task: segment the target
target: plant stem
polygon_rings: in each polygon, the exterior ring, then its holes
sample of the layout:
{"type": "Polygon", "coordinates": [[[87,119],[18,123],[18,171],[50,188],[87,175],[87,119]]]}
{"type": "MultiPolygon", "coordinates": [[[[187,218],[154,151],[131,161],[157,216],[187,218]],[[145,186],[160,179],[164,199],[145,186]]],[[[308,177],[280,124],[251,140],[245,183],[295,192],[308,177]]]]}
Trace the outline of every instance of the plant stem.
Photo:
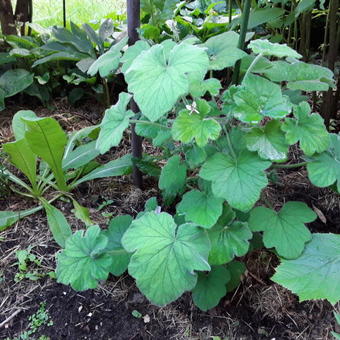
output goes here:
{"type": "Polygon", "coordinates": [[[232,19],[232,0],[228,0],[228,5],[229,9],[228,7],[229,13],[228,13],[229,15],[229,20],[228,22],[230,26],[232,19]]]}
{"type": "Polygon", "coordinates": [[[288,169],[293,168],[302,167],[308,164],[308,162],[299,162],[301,163],[289,164],[274,164],[270,167],[275,168],[284,168],[288,169]]]}
{"type": "Polygon", "coordinates": [[[155,126],[163,129],[170,129],[170,127],[168,127],[168,126],[153,122],[149,121],[137,120],[130,120],[129,122],[132,124],[139,124],[155,126]]]}
{"type": "Polygon", "coordinates": [[[256,56],[252,62],[247,70],[242,82],[246,81],[245,80],[248,76],[252,70],[261,58],[262,58],[263,54],[261,52],[260,54],[256,56]]]}
{"type": "MultiPolygon", "coordinates": [[[[242,13],[242,18],[241,29],[238,44],[238,48],[243,50],[245,45],[246,31],[247,33],[249,19],[251,3],[251,0],[245,0],[245,2],[242,13]]],[[[233,79],[233,83],[237,85],[238,83],[239,85],[239,77],[241,61],[239,60],[238,60],[235,66],[234,70],[233,79]]]]}
{"type": "Polygon", "coordinates": [[[230,137],[226,127],[224,126],[223,128],[226,135],[226,137],[229,149],[231,154],[234,159],[237,159],[236,154],[233,148],[233,145],[232,145],[230,137]]]}

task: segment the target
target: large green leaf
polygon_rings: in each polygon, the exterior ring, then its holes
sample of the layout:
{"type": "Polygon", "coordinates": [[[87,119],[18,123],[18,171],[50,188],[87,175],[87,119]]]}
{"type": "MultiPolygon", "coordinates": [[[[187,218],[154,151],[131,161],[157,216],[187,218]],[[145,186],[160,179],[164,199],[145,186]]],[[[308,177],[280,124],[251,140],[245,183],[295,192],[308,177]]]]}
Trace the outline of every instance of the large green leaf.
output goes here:
{"type": "Polygon", "coordinates": [[[215,224],[222,213],[222,209],[223,199],[215,197],[210,193],[207,193],[196,190],[192,190],[184,195],[181,202],[177,206],[177,212],[185,215],[185,220],[188,222],[193,222],[205,228],[210,228],[215,224]]]}
{"type": "Polygon", "coordinates": [[[256,127],[251,129],[246,135],[246,141],[248,150],[253,151],[257,151],[260,157],[264,159],[268,159],[272,161],[281,161],[286,160],[289,146],[286,142],[285,136],[281,129],[281,123],[275,120],[271,120],[263,127],[256,127]]]}
{"type": "Polygon", "coordinates": [[[234,66],[235,62],[240,59],[247,55],[245,52],[237,48],[239,37],[239,35],[233,31],[229,31],[212,37],[205,42],[202,46],[206,47],[210,60],[210,64],[209,68],[213,70],[221,70],[228,67],[234,66]]]}
{"type": "Polygon", "coordinates": [[[231,112],[235,115],[235,117],[244,122],[248,122],[256,123],[260,121],[266,116],[277,119],[283,118],[291,112],[291,105],[286,97],[282,96],[281,87],[262,77],[250,74],[245,79],[240,87],[232,93],[232,98],[233,104],[231,112]]]}
{"type": "Polygon", "coordinates": [[[131,155],[127,153],[127,155],[109,162],[97,168],[88,174],[82,177],[74,183],[74,187],[86,181],[100,178],[118,176],[130,174],[132,170],[132,166],[131,155]]]}
{"type": "Polygon", "coordinates": [[[56,267],[57,282],[71,285],[73,289],[80,291],[98,287],[97,286],[99,280],[104,280],[108,277],[112,264],[112,255],[106,252],[105,250],[108,244],[108,238],[103,235],[99,226],[91,226],[86,231],[82,230],[77,231],[70,237],[66,241],[65,249],[58,253],[57,258],[57,269],[56,267]]]}
{"type": "Polygon", "coordinates": [[[26,126],[24,120],[21,118],[37,118],[36,114],[33,111],[29,110],[20,110],[13,116],[12,123],[12,127],[13,133],[16,139],[17,140],[21,139],[25,137],[26,126]]]}
{"type": "Polygon", "coordinates": [[[319,114],[315,113],[310,114],[311,108],[307,102],[303,102],[294,108],[294,118],[287,118],[282,126],[282,130],[286,132],[286,139],[289,144],[294,144],[300,141],[300,146],[306,155],[310,156],[317,152],[318,153],[325,151],[328,147],[330,138],[322,118],[319,114]]]}
{"type": "Polygon", "coordinates": [[[57,121],[50,117],[44,118],[24,117],[26,118],[22,118],[26,124],[27,129],[25,135],[25,137],[30,147],[34,153],[40,157],[49,165],[53,172],[60,190],[67,190],[64,174],[62,168],[62,161],[65,147],[67,143],[67,136],[57,121]]]}
{"type": "Polygon", "coordinates": [[[10,97],[22,91],[28,87],[33,83],[33,73],[28,72],[27,70],[21,69],[13,69],[7,71],[1,75],[0,80],[0,89],[4,90],[5,97],[10,97]]]}
{"type": "Polygon", "coordinates": [[[264,170],[268,168],[272,163],[261,159],[257,154],[244,149],[237,137],[232,143],[235,151],[239,146],[240,150],[235,152],[235,155],[230,154],[225,154],[218,152],[208,159],[202,166],[199,176],[204,179],[212,182],[212,191],[215,196],[226,199],[232,207],[242,211],[249,211],[259,198],[261,191],[268,183],[264,170]]]}
{"type": "Polygon", "coordinates": [[[131,65],[136,58],[144,51],[149,49],[150,45],[144,40],[139,40],[133,45],[128,47],[128,48],[124,53],[120,60],[123,64],[122,69],[121,69],[123,73],[125,73],[131,65]]]}
{"type": "Polygon", "coordinates": [[[270,6],[263,8],[255,7],[257,8],[251,10],[250,12],[248,24],[248,30],[252,30],[251,29],[264,23],[267,23],[278,19],[284,14],[284,10],[280,8],[274,7],[268,7],[270,6]]]}
{"type": "Polygon", "coordinates": [[[252,233],[249,228],[247,223],[240,222],[234,221],[236,222],[231,222],[226,225],[223,223],[219,223],[211,229],[210,229],[208,234],[211,242],[211,250],[209,256],[209,263],[213,265],[219,265],[227,263],[232,261],[235,256],[243,256],[248,252],[249,248],[249,241],[252,237],[252,233]]]}
{"type": "Polygon", "coordinates": [[[271,67],[263,71],[264,75],[273,81],[278,82],[286,81],[288,88],[293,90],[314,91],[327,91],[334,83],[333,76],[333,72],[329,69],[320,65],[310,64],[298,61],[296,62],[290,63],[283,61],[275,61],[271,63],[271,67]]]}
{"type": "Polygon", "coordinates": [[[230,279],[230,275],[228,271],[225,267],[219,266],[217,267],[212,267],[212,270],[208,274],[203,273],[199,273],[196,287],[192,291],[192,297],[194,302],[197,307],[204,311],[206,311],[216,306],[219,302],[222,297],[224,297],[227,291],[226,285],[230,279]]]}
{"type": "Polygon", "coordinates": [[[103,233],[108,239],[108,244],[106,248],[106,251],[112,254],[112,264],[110,268],[110,271],[113,275],[118,276],[122,274],[127,270],[130,259],[130,255],[123,247],[121,242],[123,235],[130,226],[132,222],[132,217],[128,215],[124,215],[115,217],[111,220],[107,230],[103,231],[103,233]]]}
{"type": "Polygon", "coordinates": [[[65,217],[61,212],[61,211],[56,208],[50,204],[46,200],[43,205],[46,212],[49,229],[51,230],[54,239],[60,247],[64,248],[67,239],[72,235],[72,231],[65,217]]]}
{"type": "Polygon", "coordinates": [[[317,216],[304,202],[287,202],[279,212],[263,207],[257,207],[250,212],[249,225],[252,231],[263,231],[263,241],[266,247],[269,248],[275,247],[279,255],[290,259],[299,257],[303,251],[305,245],[311,238],[311,234],[305,224],[314,221],[317,216]]]}
{"type": "Polygon", "coordinates": [[[178,116],[175,120],[172,127],[172,135],[175,140],[179,140],[185,143],[189,143],[194,139],[199,147],[203,147],[207,144],[209,140],[215,140],[219,137],[221,129],[220,124],[216,120],[211,117],[208,117],[208,115],[211,110],[211,108],[207,102],[203,100],[199,100],[192,104],[194,111],[186,109],[181,111],[178,116]]]}
{"type": "Polygon", "coordinates": [[[132,222],[131,226],[123,236],[122,243],[126,250],[133,253],[128,268],[129,274],[135,278],[137,282],[137,286],[150,301],[158,305],[162,306],[175,300],[185,292],[194,288],[197,281],[197,274],[193,271],[209,271],[210,267],[207,261],[210,248],[210,244],[206,234],[198,227],[192,224],[184,224],[177,227],[171,215],[164,213],[157,214],[153,212],[148,212],[138,219],[132,222]]]}
{"type": "Polygon", "coordinates": [[[337,189],[340,193],[340,135],[330,134],[330,145],[327,151],[320,154],[316,154],[309,159],[307,166],[308,176],[311,182],[315,185],[319,187],[327,187],[335,183],[337,184],[337,189]]]}
{"type": "Polygon", "coordinates": [[[266,39],[258,39],[250,42],[248,46],[255,54],[260,54],[270,56],[274,56],[280,58],[286,57],[297,58],[302,58],[302,55],[301,55],[291,48],[285,44],[272,43],[266,39]]]}
{"type": "Polygon", "coordinates": [[[110,148],[119,144],[122,138],[124,132],[129,125],[129,119],[135,114],[130,110],[126,109],[132,96],[122,91],[122,93],[120,93],[118,102],[110,108],[105,111],[104,117],[100,125],[100,132],[99,136],[97,140],[97,148],[102,154],[110,150],[110,148]]]}
{"type": "Polygon", "coordinates": [[[37,158],[35,154],[31,150],[25,138],[9,143],[3,145],[3,150],[10,155],[10,162],[23,172],[29,180],[33,188],[36,186],[36,172],[37,158]]]}
{"type": "Polygon", "coordinates": [[[129,91],[133,93],[134,98],[143,114],[152,121],[156,121],[172,109],[179,97],[189,92],[189,81],[188,74],[194,77],[202,80],[208,68],[209,62],[208,56],[204,50],[198,47],[184,43],[179,44],[174,46],[170,43],[166,44],[155,45],[148,50],[143,52],[134,60],[129,68],[125,73],[125,77],[128,84],[129,91]]]}
{"type": "Polygon", "coordinates": [[[93,141],[79,146],[73,150],[69,152],[68,153],[66,157],[64,156],[62,164],[63,170],[73,169],[77,169],[87,164],[95,158],[100,154],[99,150],[96,147],[96,141],[93,141]]]}
{"type": "Polygon", "coordinates": [[[340,235],[332,234],[323,234],[319,233],[313,235],[312,241],[308,243],[302,255],[296,259],[292,260],[288,260],[282,259],[281,263],[276,269],[276,273],[271,279],[287,288],[298,295],[301,301],[321,299],[326,299],[333,304],[337,303],[340,299],[340,235]]]}
{"type": "Polygon", "coordinates": [[[182,163],[179,155],[175,155],[168,159],[167,164],[162,168],[161,173],[159,180],[159,188],[163,191],[163,195],[167,203],[171,203],[174,198],[180,193],[184,190],[186,181],[186,173],[187,169],[185,164],[182,163]]]}

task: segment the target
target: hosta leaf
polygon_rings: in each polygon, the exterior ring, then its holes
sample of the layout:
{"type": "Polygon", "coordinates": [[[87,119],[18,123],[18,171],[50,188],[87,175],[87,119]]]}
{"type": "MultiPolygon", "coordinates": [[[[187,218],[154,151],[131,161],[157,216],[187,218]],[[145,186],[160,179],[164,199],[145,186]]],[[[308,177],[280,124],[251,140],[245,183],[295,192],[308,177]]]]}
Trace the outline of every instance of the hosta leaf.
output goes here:
{"type": "Polygon", "coordinates": [[[302,55],[301,55],[291,48],[285,44],[272,43],[266,39],[258,39],[250,42],[248,46],[255,54],[260,54],[264,55],[273,56],[280,58],[286,57],[297,58],[297,59],[302,58],[302,55]]]}
{"type": "Polygon", "coordinates": [[[325,151],[329,145],[329,135],[325,126],[322,118],[319,114],[315,113],[310,114],[311,108],[307,102],[301,102],[294,110],[294,118],[287,118],[282,126],[282,130],[286,132],[286,139],[289,144],[294,144],[300,141],[300,146],[306,155],[311,156],[316,152],[319,153],[325,151]]]}
{"type": "Polygon", "coordinates": [[[340,193],[340,135],[330,134],[330,145],[327,151],[320,154],[316,154],[308,160],[310,160],[307,165],[308,176],[310,180],[315,186],[322,187],[327,187],[337,182],[337,189],[340,193]]]}
{"type": "Polygon", "coordinates": [[[32,152],[25,138],[13,142],[4,144],[3,149],[10,157],[10,162],[13,164],[25,174],[31,183],[32,187],[36,187],[36,179],[37,159],[36,155],[32,152]]]}
{"type": "Polygon", "coordinates": [[[23,119],[26,125],[26,129],[25,137],[31,149],[35,154],[43,159],[49,165],[53,172],[60,190],[67,190],[64,175],[62,168],[62,161],[65,148],[67,141],[66,133],[62,129],[58,122],[52,118],[49,117],[45,118],[34,118],[26,117],[21,119],[23,119]]]}
{"type": "Polygon", "coordinates": [[[46,212],[49,229],[50,229],[54,239],[60,247],[64,248],[67,239],[72,235],[72,231],[65,217],[61,212],[61,211],[56,208],[47,202],[46,201],[43,205],[46,212]]]}
{"type": "Polygon", "coordinates": [[[118,216],[112,219],[107,230],[103,231],[103,233],[108,239],[108,244],[105,250],[112,254],[112,264],[110,268],[110,271],[113,275],[118,276],[124,273],[127,269],[130,260],[130,256],[127,252],[123,247],[121,241],[123,235],[130,226],[132,221],[132,217],[128,215],[121,215],[123,216],[118,216]]]}
{"type": "Polygon", "coordinates": [[[315,220],[317,216],[305,203],[299,202],[287,202],[279,212],[263,207],[257,207],[251,211],[249,222],[249,225],[252,231],[263,231],[263,241],[266,247],[269,248],[275,247],[279,255],[286,258],[296,258],[301,255],[306,242],[310,241],[311,237],[311,234],[305,224],[315,220]]]}
{"type": "Polygon", "coordinates": [[[124,132],[129,125],[129,119],[135,114],[130,110],[126,110],[128,104],[131,98],[129,94],[123,92],[120,93],[118,102],[110,108],[105,111],[104,117],[100,125],[101,128],[96,147],[102,154],[110,150],[110,148],[119,144],[122,138],[124,132]]]}
{"type": "Polygon", "coordinates": [[[193,222],[205,228],[210,228],[215,224],[222,213],[222,209],[223,199],[217,198],[211,194],[199,191],[200,190],[192,190],[184,195],[181,202],[177,206],[177,212],[180,213],[185,214],[185,220],[188,222],[193,222]]]}
{"type": "Polygon", "coordinates": [[[159,188],[163,191],[163,195],[167,203],[171,203],[171,201],[175,198],[177,194],[181,193],[184,189],[186,181],[186,169],[187,171],[186,165],[182,163],[179,155],[175,155],[168,159],[167,164],[162,168],[161,173],[159,180],[159,188]]]}
{"type": "Polygon", "coordinates": [[[326,299],[333,304],[337,303],[340,299],[340,235],[332,234],[323,234],[319,233],[313,235],[312,241],[307,244],[305,249],[301,256],[293,260],[288,260],[282,259],[280,265],[276,268],[276,272],[272,280],[287,288],[299,296],[300,301],[320,299],[326,299]]]}
{"type": "Polygon", "coordinates": [[[0,87],[4,92],[4,97],[10,97],[22,91],[28,87],[33,83],[33,73],[28,72],[27,70],[21,69],[12,69],[7,71],[0,76],[0,87]]]}
{"type": "Polygon", "coordinates": [[[261,121],[265,116],[277,119],[283,118],[291,112],[291,105],[286,97],[282,96],[281,87],[262,77],[250,74],[249,74],[238,89],[232,96],[234,103],[232,110],[236,118],[244,122],[251,122],[255,123],[261,121]]]}
{"type": "Polygon", "coordinates": [[[227,269],[221,266],[216,267],[212,267],[212,270],[208,274],[202,273],[198,273],[198,279],[196,287],[192,291],[192,297],[194,302],[197,307],[204,311],[206,311],[214,307],[219,303],[220,299],[224,297],[227,291],[226,286],[227,283],[230,279],[230,275],[227,269]]]}
{"type": "Polygon", "coordinates": [[[208,254],[210,249],[210,243],[205,233],[198,227],[192,224],[184,224],[177,227],[171,215],[164,213],[157,214],[153,212],[148,212],[140,218],[132,222],[131,226],[123,236],[122,243],[126,250],[133,253],[128,268],[129,274],[136,279],[137,285],[144,295],[152,302],[158,305],[162,306],[171,302],[179,297],[185,292],[194,288],[197,281],[197,274],[193,271],[209,271],[210,267],[207,261],[208,254]]]}
{"type": "Polygon", "coordinates": [[[209,140],[215,140],[220,136],[221,127],[219,123],[214,119],[210,117],[207,117],[207,115],[210,111],[210,107],[204,100],[199,100],[197,107],[197,112],[192,112],[189,110],[182,110],[177,117],[174,122],[172,128],[172,135],[175,140],[183,141],[181,142],[185,143],[189,143],[194,139],[199,147],[203,147],[207,144],[209,140]],[[207,107],[205,110],[200,106],[206,106],[202,103],[206,103],[207,107]]]}
{"type": "Polygon", "coordinates": [[[285,140],[285,136],[281,129],[281,122],[274,120],[272,120],[265,125],[265,127],[258,127],[252,128],[246,136],[247,148],[251,151],[257,151],[260,157],[264,159],[268,159],[272,161],[282,161],[287,158],[288,148],[289,147],[285,140]]]}
{"type": "Polygon", "coordinates": [[[164,45],[155,45],[148,50],[141,53],[132,63],[125,75],[129,91],[133,93],[136,101],[141,111],[146,117],[152,121],[156,121],[172,109],[179,97],[189,92],[189,84],[188,73],[194,77],[202,80],[208,68],[209,61],[206,53],[203,49],[187,44],[183,43],[172,47],[172,44],[164,45]],[[171,49],[167,47],[171,45],[171,49]]]}
{"type": "Polygon", "coordinates": [[[240,59],[247,55],[245,52],[237,48],[239,37],[239,35],[233,31],[229,31],[212,37],[205,42],[202,46],[206,47],[210,60],[210,64],[209,68],[213,70],[221,70],[228,67],[234,66],[235,62],[240,59]]]}
{"type": "Polygon", "coordinates": [[[208,159],[202,166],[199,176],[204,179],[212,182],[212,191],[215,196],[226,199],[232,207],[242,211],[249,211],[259,198],[261,191],[268,183],[264,170],[268,168],[272,163],[260,159],[257,154],[246,150],[242,150],[234,157],[229,154],[217,153],[208,159]]]}
{"type": "Polygon", "coordinates": [[[241,256],[245,255],[248,251],[249,247],[249,241],[252,237],[252,233],[249,228],[247,223],[238,222],[234,222],[229,225],[218,224],[210,230],[208,234],[211,242],[211,250],[209,256],[209,263],[213,265],[219,265],[227,263],[233,260],[234,256],[241,256]]]}
{"type": "Polygon", "coordinates": [[[290,63],[283,61],[274,61],[268,69],[264,70],[264,75],[273,81],[278,82],[286,81],[288,88],[293,90],[314,91],[327,91],[331,85],[332,86],[334,82],[333,77],[333,72],[329,69],[320,65],[310,64],[298,61],[296,62],[290,63]]]}
{"type": "Polygon", "coordinates": [[[82,230],[75,232],[72,236],[67,239],[65,249],[58,253],[57,258],[57,269],[56,267],[57,282],[65,284],[70,284],[73,289],[79,291],[96,288],[99,280],[105,280],[108,276],[112,263],[112,256],[104,251],[108,244],[108,238],[103,235],[99,226],[91,226],[86,231],[82,230]]]}

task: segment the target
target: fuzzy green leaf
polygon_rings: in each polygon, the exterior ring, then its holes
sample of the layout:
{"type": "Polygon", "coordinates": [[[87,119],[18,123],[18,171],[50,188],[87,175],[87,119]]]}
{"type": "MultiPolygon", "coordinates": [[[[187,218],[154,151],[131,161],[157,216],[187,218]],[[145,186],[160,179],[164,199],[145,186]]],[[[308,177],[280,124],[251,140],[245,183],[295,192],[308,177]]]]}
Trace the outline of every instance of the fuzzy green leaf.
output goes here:
{"type": "Polygon", "coordinates": [[[186,173],[187,169],[185,164],[182,163],[179,155],[175,155],[168,159],[167,164],[162,168],[161,173],[159,180],[159,187],[163,192],[164,197],[166,202],[170,203],[177,195],[183,191],[185,186],[186,180],[186,173]]]}
{"type": "Polygon", "coordinates": [[[210,267],[207,261],[210,248],[210,243],[204,231],[192,224],[184,224],[177,227],[171,215],[164,213],[157,214],[153,212],[148,212],[138,219],[132,222],[131,226],[123,236],[122,243],[126,250],[133,253],[128,268],[129,274],[135,278],[137,282],[137,286],[150,301],[158,305],[162,306],[175,300],[185,292],[194,288],[197,282],[197,274],[193,271],[209,271],[210,267]]]}
{"type": "Polygon", "coordinates": [[[233,222],[227,225],[222,224],[218,224],[210,230],[208,234],[211,242],[211,251],[209,255],[209,263],[213,265],[219,265],[227,263],[232,261],[235,256],[243,256],[248,252],[249,248],[249,241],[252,237],[252,233],[249,228],[247,223],[237,222],[233,222]]]}
{"type": "Polygon", "coordinates": [[[193,222],[205,228],[211,228],[215,224],[222,213],[222,209],[223,199],[217,198],[211,194],[199,191],[200,190],[192,190],[184,195],[181,202],[177,206],[177,212],[180,213],[185,214],[185,220],[188,222],[193,222]]]}
{"type": "Polygon", "coordinates": [[[327,151],[320,154],[316,154],[308,160],[310,160],[307,165],[308,176],[310,180],[315,186],[322,187],[328,187],[336,182],[338,192],[340,192],[340,135],[330,134],[330,145],[327,151]]]}
{"type": "Polygon", "coordinates": [[[272,161],[282,161],[287,158],[288,148],[289,147],[285,140],[285,136],[281,129],[281,122],[274,120],[272,120],[265,125],[265,127],[256,127],[252,129],[246,136],[246,141],[248,150],[253,151],[257,151],[260,157],[264,159],[268,159],[272,161]]]}
{"type": "Polygon", "coordinates": [[[251,211],[249,222],[249,225],[252,231],[263,231],[263,239],[264,245],[268,248],[276,247],[275,248],[280,256],[291,259],[300,256],[307,242],[311,240],[311,233],[305,224],[315,220],[317,216],[305,203],[299,202],[287,202],[279,212],[263,207],[257,207],[251,211]]]}
{"type": "Polygon", "coordinates": [[[57,282],[65,284],[70,284],[74,290],[79,291],[96,288],[99,280],[105,280],[108,276],[112,263],[112,256],[104,251],[108,244],[108,238],[103,235],[99,226],[91,226],[86,231],[82,230],[75,232],[72,236],[67,239],[65,249],[57,254],[57,269],[56,267],[57,282]]]}
{"type": "Polygon", "coordinates": [[[330,142],[329,135],[325,126],[322,118],[319,114],[315,113],[310,114],[311,108],[307,102],[301,102],[294,110],[294,114],[295,118],[287,118],[282,126],[282,130],[286,132],[286,139],[289,144],[294,144],[300,141],[300,146],[306,155],[310,156],[317,152],[318,153],[325,151],[328,147],[330,142]]]}
{"type": "Polygon", "coordinates": [[[120,60],[123,64],[122,69],[122,71],[125,75],[125,73],[131,65],[136,58],[144,51],[149,49],[151,47],[150,46],[147,42],[143,40],[139,40],[133,45],[128,47],[128,48],[124,53],[120,60]]]}
{"type": "Polygon", "coordinates": [[[130,110],[126,110],[128,104],[131,98],[129,94],[123,92],[120,93],[118,102],[110,108],[105,111],[105,114],[100,126],[100,133],[98,138],[96,148],[103,154],[110,150],[110,148],[119,144],[122,138],[124,132],[129,125],[129,119],[135,114],[130,110]]]}
{"type": "Polygon", "coordinates": [[[302,58],[302,55],[301,55],[291,48],[285,44],[272,43],[266,39],[258,39],[250,42],[248,46],[255,54],[260,54],[270,56],[274,56],[280,58],[286,57],[297,58],[297,59],[302,58]]]}
{"type": "Polygon", "coordinates": [[[276,272],[272,279],[274,281],[290,290],[299,296],[300,301],[322,299],[327,299],[330,303],[334,304],[340,301],[340,235],[332,234],[323,234],[319,233],[313,235],[312,241],[307,244],[305,249],[301,256],[293,260],[288,260],[282,259],[280,265],[276,268],[276,272]]]}
{"type": "Polygon", "coordinates": [[[206,311],[216,306],[219,302],[225,295],[227,291],[226,285],[230,279],[230,275],[227,269],[221,266],[216,267],[212,267],[212,270],[208,274],[203,273],[199,273],[196,287],[192,291],[192,297],[194,302],[197,307],[204,311],[206,311]]]}
{"type": "Polygon", "coordinates": [[[184,43],[175,46],[169,43],[167,44],[161,44],[152,46],[149,50],[143,51],[132,63],[125,75],[129,91],[133,93],[134,98],[143,114],[152,121],[156,121],[172,109],[179,97],[189,92],[189,81],[188,74],[194,77],[202,80],[208,68],[209,61],[206,53],[203,49],[184,43]]]}

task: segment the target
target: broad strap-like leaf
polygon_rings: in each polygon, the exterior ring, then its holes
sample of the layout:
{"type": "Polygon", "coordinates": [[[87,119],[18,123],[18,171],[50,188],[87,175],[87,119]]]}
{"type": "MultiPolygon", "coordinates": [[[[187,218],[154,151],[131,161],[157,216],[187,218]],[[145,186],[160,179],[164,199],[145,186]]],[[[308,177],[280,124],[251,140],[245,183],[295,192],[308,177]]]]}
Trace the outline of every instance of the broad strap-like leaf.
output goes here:
{"type": "Polygon", "coordinates": [[[312,240],[307,244],[305,249],[301,256],[296,259],[290,260],[282,259],[280,265],[276,268],[276,272],[272,279],[275,282],[283,286],[299,296],[300,301],[323,299],[327,299],[330,303],[334,304],[340,301],[340,235],[332,234],[326,234],[318,233],[313,235],[312,240]]]}
{"type": "Polygon", "coordinates": [[[103,165],[98,167],[89,173],[82,177],[73,184],[73,188],[81,183],[91,180],[107,177],[120,176],[129,174],[132,170],[132,163],[131,156],[132,155],[128,154],[122,157],[111,161],[103,165]]]}
{"type": "Polygon", "coordinates": [[[65,284],[70,284],[74,290],[79,291],[96,288],[99,280],[104,280],[108,277],[112,264],[112,255],[111,255],[105,251],[108,244],[108,239],[102,232],[99,226],[91,226],[86,231],[82,230],[77,231],[70,237],[66,241],[65,249],[57,254],[57,269],[56,267],[57,282],[65,284]]]}
{"type": "Polygon", "coordinates": [[[72,211],[76,217],[80,220],[85,223],[86,226],[89,226],[94,225],[90,217],[90,214],[89,209],[81,205],[75,200],[73,199],[72,201],[74,209],[72,211]]]}
{"type": "Polygon", "coordinates": [[[5,71],[0,77],[0,89],[2,89],[4,93],[4,97],[9,97],[13,96],[18,93],[21,92],[28,87],[33,83],[33,74],[26,70],[17,68],[19,69],[13,69],[5,71]]]}
{"type": "Polygon", "coordinates": [[[233,104],[231,110],[235,117],[243,122],[249,123],[256,123],[260,121],[265,117],[271,117],[269,118],[279,119],[283,118],[291,112],[291,105],[286,97],[283,97],[280,86],[260,76],[249,74],[243,82],[241,86],[234,88],[233,92],[231,92],[231,99],[233,104]]]}
{"type": "Polygon", "coordinates": [[[209,273],[199,273],[196,287],[192,291],[192,295],[193,301],[197,307],[204,311],[206,311],[218,305],[219,301],[224,297],[227,291],[226,285],[230,279],[230,274],[226,268],[222,266],[216,266],[218,267],[213,267],[209,273]]]}
{"type": "Polygon", "coordinates": [[[202,80],[208,68],[209,62],[208,56],[204,50],[198,47],[189,44],[183,43],[173,46],[173,43],[153,45],[151,48],[143,52],[133,61],[131,65],[125,73],[125,78],[128,84],[128,90],[133,93],[134,98],[143,114],[152,121],[156,121],[172,109],[179,97],[189,92],[189,84],[188,73],[194,77],[202,80]]]}
{"type": "Polygon", "coordinates": [[[181,111],[178,116],[175,120],[172,127],[172,135],[175,140],[178,140],[184,143],[188,143],[195,139],[196,142],[199,147],[203,147],[207,144],[209,140],[216,140],[219,136],[221,131],[221,127],[219,123],[211,117],[207,117],[211,109],[208,103],[204,100],[199,100],[192,105],[197,105],[197,109],[193,111],[186,109],[181,111]]]}
{"type": "Polygon", "coordinates": [[[123,236],[126,231],[130,226],[132,222],[132,217],[128,215],[122,215],[113,218],[110,222],[107,230],[103,231],[103,233],[108,239],[108,243],[106,249],[112,256],[112,264],[110,268],[110,271],[113,275],[118,276],[122,274],[127,270],[131,255],[123,248],[121,241],[123,236]]]}
{"type": "Polygon", "coordinates": [[[157,214],[153,212],[148,212],[138,219],[132,222],[131,226],[123,236],[122,243],[126,250],[133,253],[128,268],[129,274],[136,279],[137,285],[144,295],[153,303],[162,306],[175,300],[185,292],[194,288],[197,282],[197,274],[193,271],[209,271],[210,267],[207,261],[210,248],[210,244],[205,232],[198,227],[192,224],[184,224],[177,227],[171,215],[164,213],[157,214]]]}
{"type": "Polygon", "coordinates": [[[217,197],[224,198],[232,207],[242,211],[249,211],[259,198],[261,191],[268,183],[264,170],[268,168],[271,164],[270,162],[263,160],[255,153],[243,149],[234,156],[218,152],[208,159],[203,165],[200,171],[199,176],[204,179],[212,182],[212,192],[217,197]]]}
{"type": "Polygon", "coordinates": [[[265,39],[258,39],[250,42],[248,46],[255,54],[260,54],[270,56],[274,56],[279,58],[288,57],[294,58],[298,59],[303,57],[301,55],[291,48],[285,44],[271,43],[269,40],[265,39]]]}
{"type": "Polygon", "coordinates": [[[162,168],[161,173],[159,180],[159,187],[162,191],[166,202],[170,204],[175,197],[184,190],[186,181],[186,174],[187,168],[185,164],[181,160],[180,155],[175,155],[168,159],[166,165],[162,168]]]}
{"type": "MultiPolygon", "coordinates": [[[[322,187],[327,187],[331,185],[336,183],[338,192],[340,192],[340,135],[330,134],[330,145],[327,151],[315,155],[309,159],[307,166],[308,176],[310,180],[315,186],[322,187]]],[[[317,138],[318,136],[314,136],[317,138]]]]}
{"type": "Polygon", "coordinates": [[[62,168],[62,161],[65,148],[67,141],[67,136],[57,121],[50,117],[44,118],[21,118],[25,121],[26,129],[25,137],[31,149],[36,155],[40,157],[49,165],[53,172],[60,190],[67,190],[64,174],[62,168]]]}
{"type": "Polygon", "coordinates": [[[235,62],[240,59],[247,55],[245,52],[237,48],[239,36],[236,32],[232,31],[228,31],[209,38],[202,46],[206,47],[210,60],[210,64],[209,68],[213,70],[222,70],[228,67],[234,66],[235,62]]]}
{"type": "Polygon", "coordinates": [[[210,228],[216,223],[222,212],[223,199],[215,197],[210,193],[203,192],[198,190],[193,190],[184,194],[181,202],[177,206],[177,212],[185,215],[185,220],[188,222],[192,222],[197,224],[205,228],[210,228]]]}
{"type": "Polygon", "coordinates": [[[59,246],[63,248],[65,247],[66,240],[72,235],[72,231],[65,217],[60,210],[50,204],[46,200],[43,205],[46,212],[49,229],[50,229],[54,239],[59,246]]]}
{"type": "Polygon", "coordinates": [[[35,154],[31,150],[25,138],[13,142],[4,144],[3,149],[10,157],[10,162],[23,172],[29,180],[33,188],[37,187],[36,186],[36,182],[37,174],[36,176],[37,164],[37,158],[35,154]]]}
{"type": "Polygon", "coordinates": [[[311,234],[309,230],[304,224],[314,221],[317,217],[314,211],[309,208],[305,203],[292,201],[285,204],[279,212],[265,207],[257,207],[250,212],[249,225],[252,231],[263,231],[263,239],[264,245],[268,248],[274,247],[280,256],[291,259],[300,256],[307,242],[311,240],[311,234]]]}
{"type": "Polygon", "coordinates": [[[12,120],[12,130],[16,140],[19,140],[25,137],[26,126],[24,120],[21,118],[37,118],[36,114],[33,111],[29,110],[21,110],[17,112],[16,112],[12,120]]]}
{"type": "Polygon", "coordinates": [[[249,228],[247,223],[246,223],[236,221],[226,225],[222,224],[218,224],[209,230],[208,234],[211,242],[211,250],[209,256],[209,264],[214,265],[219,265],[224,264],[230,262],[237,256],[237,257],[245,255],[249,249],[249,240],[253,237],[252,233],[249,228]]]}
{"type": "Polygon", "coordinates": [[[134,114],[131,110],[127,110],[127,106],[132,96],[124,92],[119,94],[119,99],[117,103],[110,108],[105,111],[104,117],[100,125],[100,132],[99,136],[97,140],[97,149],[103,154],[110,150],[110,148],[119,144],[122,138],[124,132],[129,125],[129,120],[134,114]]]}
{"type": "Polygon", "coordinates": [[[315,153],[319,153],[327,150],[330,141],[328,133],[321,116],[317,113],[310,114],[311,108],[307,102],[303,102],[294,108],[294,118],[287,118],[283,124],[282,129],[286,134],[286,139],[289,144],[294,144],[300,141],[300,146],[304,153],[309,156],[313,155],[315,153]]]}
{"type": "Polygon", "coordinates": [[[248,150],[253,151],[257,151],[261,158],[266,159],[273,161],[284,161],[287,157],[288,150],[289,146],[285,139],[285,135],[281,129],[281,123],[275,120],[271,120],[263,127],[254,127],[245,135],[248,150]]]}
{"type": "Polygon", "coordinates": [[[0,211],[0,231],[2,231],[6,229],[12,225],[16,222],[25,217],[33,214],[43,209],[42,205],[34,208],[21,211],[0,211]]]}

